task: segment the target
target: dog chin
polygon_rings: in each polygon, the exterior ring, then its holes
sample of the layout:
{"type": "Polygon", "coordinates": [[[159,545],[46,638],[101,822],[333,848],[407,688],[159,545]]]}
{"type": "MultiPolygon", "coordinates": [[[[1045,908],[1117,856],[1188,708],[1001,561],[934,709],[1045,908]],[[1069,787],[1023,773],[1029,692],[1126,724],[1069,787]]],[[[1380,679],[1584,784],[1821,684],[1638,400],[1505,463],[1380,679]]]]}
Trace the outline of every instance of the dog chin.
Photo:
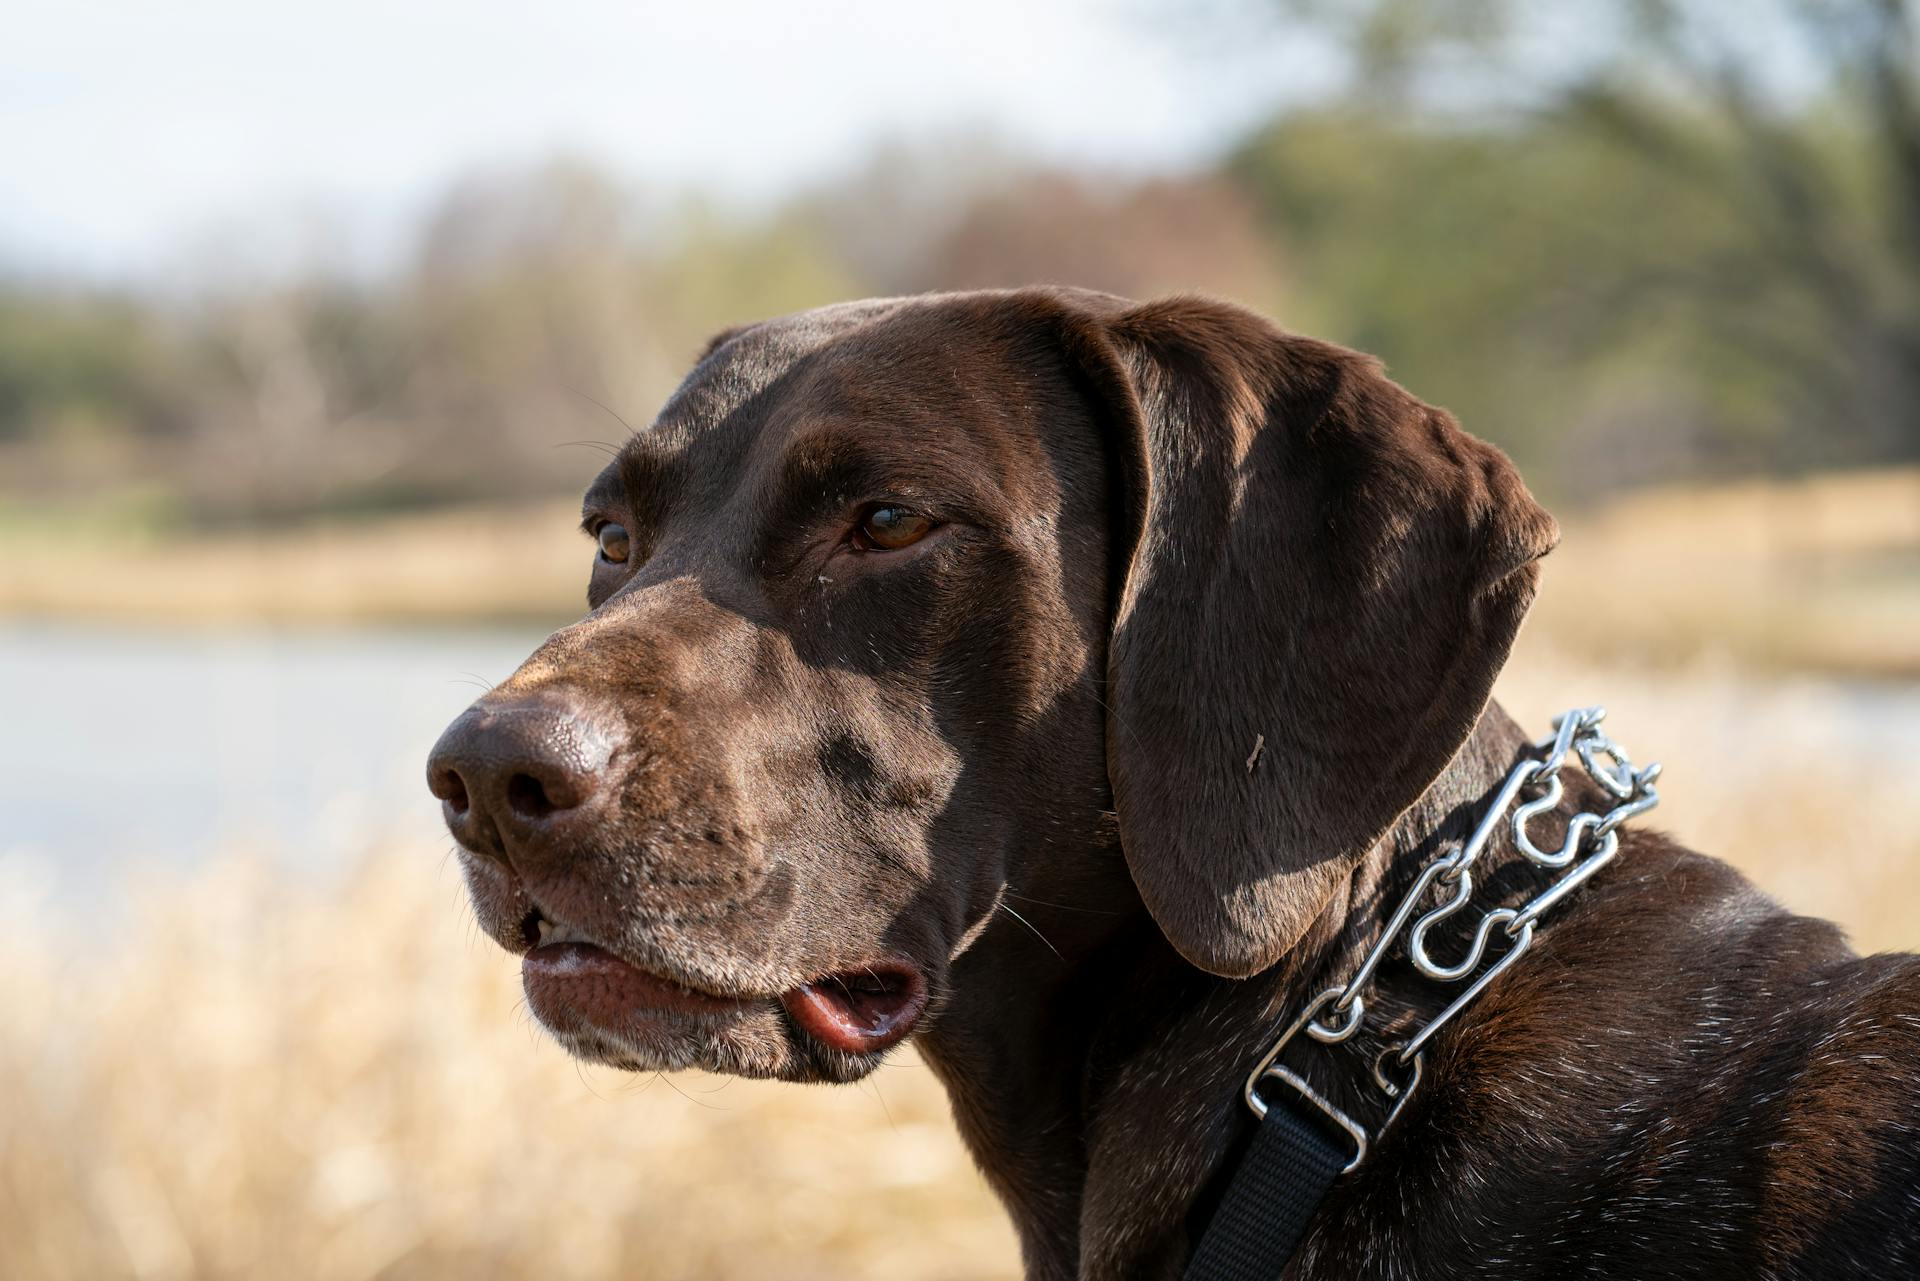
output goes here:
{"type": "Polygon", "coordinates": [[[719,1029],[648,1027],[645,1031],[560,1023],[541,1017],[540,1023],[569,1053],[582,1060],[631,1071],[658,1072],[696,1070],[749,1077],[790,1078],[788,1062],[794,1057],[786,1047],[761,1043],[757,1037],[744,1043],[719,1029]]]}
{"type": "Polygon", "coordinates": [[[879,1067],[886,1053],[851,1054],[807,1043],[805,1038],[742,1038],[687,1028],[670,1035],[651,1028],[644,1035],[582,1025],[556,1026],[541,1018],[541,1024],[568,1053],[581,1060],[626,1071],[650,1073],[695,1071],[746,1078],[802,1083],[844,1084],[861,1080],[879,1067]]]}

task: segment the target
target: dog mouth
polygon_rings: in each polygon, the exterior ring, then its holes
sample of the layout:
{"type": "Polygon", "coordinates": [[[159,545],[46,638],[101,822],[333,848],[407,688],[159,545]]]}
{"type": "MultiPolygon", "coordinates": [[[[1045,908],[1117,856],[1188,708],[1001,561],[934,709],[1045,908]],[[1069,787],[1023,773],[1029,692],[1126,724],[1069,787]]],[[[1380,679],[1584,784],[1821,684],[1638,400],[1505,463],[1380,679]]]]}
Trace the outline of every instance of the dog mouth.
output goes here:
{"type": "Polygon", "coordinates": [[[776,1001],[801,1032],[827,1048],[854,1055],[876,1054],[907,1037],[927,1004],[927,986],[918,968],[900,958],[880,958],[848,971],[824,975],[778,993],[726,993],[702,989],[634,963],[574,927],[552,919],[537,908],[522,921],[522,977],[530,1008],[541,1021],[557,1031],[571,1031],[584,1025],[625,1034],[629,1041],[646,1027],[724,1022],[776,1001]]]}
{"type": "Polygon", "coordinates": [[[850,1054],[864,1054],[886,1049],[907,1036],[927,1002],[925,981],[917,969],[901,961],[883,961],[845,973],[802,984],[780,996],[781,1001],[792,1020],[819,1043],[850,1054]]]}

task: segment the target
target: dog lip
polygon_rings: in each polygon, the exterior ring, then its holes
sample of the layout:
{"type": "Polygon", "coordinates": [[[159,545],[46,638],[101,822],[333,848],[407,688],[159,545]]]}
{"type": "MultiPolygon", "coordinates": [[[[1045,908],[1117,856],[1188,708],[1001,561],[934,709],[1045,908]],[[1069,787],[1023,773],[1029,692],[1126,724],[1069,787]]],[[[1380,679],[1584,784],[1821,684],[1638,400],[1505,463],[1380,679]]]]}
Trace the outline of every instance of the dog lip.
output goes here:
{"type": "Polygon", "coordinates": [[[523,985],[536,1008],[563,1005],[597,1023],[621,1017],[723,1012],[737,1009],[753,998],[705,990],[632,960],[577,927],[558,919],[537,904],[520,926],[526,946],[522,956],[523,985]]]}
{"type": "Polygon", "coordinates": [[[888,959],[804,983],[783,994],[780,999],[789,1016],[806,1033],[827,1047],[852,1054],[876,1054],[908,1036],[928,1003],[926,983],[918,968],[902,960],[888,959]]]}
{"type": "Polygon", "coordinates": [[[561,919],[528,895],[531,906],[514,929],[516,945],[507,949],[521,958],[523,979],[529,982],[589,976],[603,978],[618,976],[626,983],[623,971],[634,971],[656,989],[669,990],[685,1004],[702,1004],[716,1010],[770,1002],[780,994],[777,987],[754,990],[719,987],[709,978],[689,973],[673,963],[670,956],[657,956],[650,951],[639,955],[607,943],[588,930],[561,919]]]}
{"type": "Polygon", "coordinates": [[[597,944],[576,937],[531,948],[522,958],[523,983],[534,1012],[540,1016],[573,1014],[600,1026],[616,1026],[630,1018],[735,1012],[754,1001],[751,997],[719,994],[702,990],[635,964],[597,944]]]}
{"type": "Polygon", "coordinates": [[[521,952],[524,970],[526,961],[538,957],[538,965],[546,970],[558,966],[577,966],[581,958],[590,953],[567,953],[561,950],[569,945],[583,946],[680,992],[736,1004],[765,998],[766,993],[717,991],[712,986],[649,962],[639,960],[604,942],[588,931],[556,917],[537,903],[520,925],[525,944],[521,952]]]}

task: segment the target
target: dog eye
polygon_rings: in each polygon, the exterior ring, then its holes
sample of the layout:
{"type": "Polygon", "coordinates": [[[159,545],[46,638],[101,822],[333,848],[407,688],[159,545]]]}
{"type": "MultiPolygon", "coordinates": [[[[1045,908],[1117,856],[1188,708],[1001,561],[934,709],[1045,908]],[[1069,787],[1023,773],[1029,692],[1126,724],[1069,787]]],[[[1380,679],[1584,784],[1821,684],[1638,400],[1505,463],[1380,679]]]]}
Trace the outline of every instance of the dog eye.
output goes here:
{"type": "Polygon", "coordinates": [[[934,528],[934,522],[925,516],[899,506],[880,506],[869,511],[856,527],[854,541],[862,550],[899,550],[920,541],[934,528]]]}
{"type": "Polygon", "coordinates": [[[630,554],[630,539],[628,531],[620,524],[608,523],[600,527],[596,535],[601,557],[610,563],[619,564],[627,562],[630,554]]]}

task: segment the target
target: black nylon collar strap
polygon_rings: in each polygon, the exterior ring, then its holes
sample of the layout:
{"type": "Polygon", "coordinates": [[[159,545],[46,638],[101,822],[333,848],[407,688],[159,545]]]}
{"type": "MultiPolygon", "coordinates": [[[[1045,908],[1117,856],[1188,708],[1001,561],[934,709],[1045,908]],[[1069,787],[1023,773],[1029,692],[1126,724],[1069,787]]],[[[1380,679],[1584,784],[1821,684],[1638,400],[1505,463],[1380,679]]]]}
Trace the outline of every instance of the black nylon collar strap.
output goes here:
{"type": "Polygon", "coordinates": [[[1278,1281],[1333,1181],[1353,1157],[1350,1143],[1344,1148],[1322,1120],[1304,1115],[1287,1100],[1272,1102],[1188,1265],[1183,1281],[1278,1281]]]}

